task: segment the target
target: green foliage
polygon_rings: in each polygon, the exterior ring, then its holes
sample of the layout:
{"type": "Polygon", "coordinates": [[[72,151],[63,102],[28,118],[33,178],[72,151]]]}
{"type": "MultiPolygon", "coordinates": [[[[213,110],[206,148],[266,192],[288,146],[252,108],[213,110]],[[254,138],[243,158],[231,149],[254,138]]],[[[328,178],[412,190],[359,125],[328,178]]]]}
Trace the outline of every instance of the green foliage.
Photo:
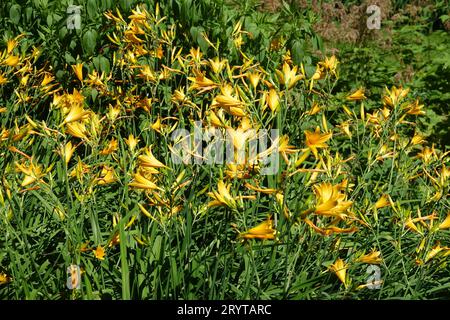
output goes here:
{"type": "Polygon", "coordinates": [[[141,21],[128,18],[138,1],[82,1],[16,0],[0,4],[0,23],[6,42],[23,33],[10,53],[6,53],[7,44],[1,47],[0,74],[8,81],[0,86],[0,299],[420,299],[445,297],[448,292],[450,239],[448,228],[438,228],[448,217],[450,181],[446,168],[450,167],[449,157],[442,151],[412,141],[417,123],[426,134],[442,125],[448,102],[448,34],[438,31],[426,35],[422,29],[403,27],[394,32],[394,45],[389,51],[370,44],[364,48],[343,46],[338,70],[315,57],[315,53],[327,46],[313,30],[318,17],[309,11],[285,4],[276,14],[256,10],[256,1],[169,0],[157,7],[155,1],[144,1],[146,27],[141,21]],[[285,157],[279,159],[280,170],[274,175],[260,175],[258,162],[241,169],[244,177],[234,176],[228,166],[174,163],[172,129],[191,129],[196,120],[206,127],[218,126],[223,132],[250,124],[253,128],[278,129],[284,138],[285,157]],[[410,64],[419,78],[400,82],[413,88],[406,98],[389,106],[383,99],[395,81],[396,74],[410,64]],[[373,250],[381,253],[380,267],[383,284],[377,291],[358,287],[367,283],[368,264],[357,259],[373,250]],[[66,9],[69,4],[82,5],[81,30],[66,29],[66,9]],[[270,229],[266,239],[245,239],[245,235],[271,215],[277,236],[270,229]],[[227,92],[227,84],[233,89],[227,98],[244,110],[246,118],[212,102],[227,92]],[[66,287],[69,265],[82,267],[80,288],[74,291],[66,287]],[[155,158],[167,165],[149,174],[142,164],[142,158],[150,148],[155,158]],[[219,191],[219,181],[225,181],[234,204],[210,204],[219,191]],[[340,258],[348,264],[346,285],[342,284],[330,268],[340,258]],[[430,104],[426,118],[409,113],[416,98],[430,104]],[[160,189],[145,190],[132,185],[140,172],[160,189]],[[361,85],[370,99],[352,102],[346,97],[361,85]],[[326,139],[325,145],[306,136],[317,128],[326,139]],[[130,39],[131,20],[146,31],[130,39]],[[4,63],[7,54],[20,56],[18,65],[4,63]],[[220,72],[213,69],[213,58],[226,59],[220,72]],[[81,136],[70,130],[69,123],[85,126],[81,136]],[[384,194],[393,199],[385,206],[375,206],[384,194]],[[220,113],[224,123],[213,125],[212,112],[220,113]],[[320,212],[321,201],[339,212],[320,212]],[[202,74],[213,83],[212,87],[204,90],[202,74]],[[335,209],[344,202],[351,202],[351,210],[335,209]],[[251,84],[250,72],[261,77],[256,85],[251,84]],[[117,6],[125,21],[116,22],[107,9],[118,19],[117,6]],[[82,82],[71,67],[79,63],[82,82]],[[82,114],[80,119],[67,121],[70,113],[82,114]],[[311,153],[311,144],[319,145],[317,157],[311,153]],[[275,107],[267,101],[271,93],[276,95],[275,107]],[[67,146],[74,146],[73,155],[67,159],[67,146]],[[285,83],[301,75],[290,89],[285,83]],[[139,140],[131,148],[130,135],[139,140]],[[262,191],[251,190],[247,184],[260,187],[262,191]],[[33,47],[41,47],[40,55],[35,54],[33,47]],[[105,249],[105,256],[98,255],[99,248],[105,249]],[[318,197],[322,186],[325,200],[318,197]],[[411,35],[421,43],[411,42],[411,35]]]}

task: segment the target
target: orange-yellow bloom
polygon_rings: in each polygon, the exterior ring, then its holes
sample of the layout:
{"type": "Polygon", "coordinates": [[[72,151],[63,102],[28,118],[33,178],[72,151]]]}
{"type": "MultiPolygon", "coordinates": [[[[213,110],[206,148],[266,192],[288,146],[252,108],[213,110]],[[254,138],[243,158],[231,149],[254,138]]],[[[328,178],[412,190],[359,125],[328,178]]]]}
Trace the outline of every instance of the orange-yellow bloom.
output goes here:
{"type": "Polygon", "coordinates": [[[85,120],[89,118],[90,112],[83,109],[83,107],[77,104],[76,104],[71,107],[69,112],[64,121],[63,124],[67,124],[73,122],[81,120],[85,120]]]}
{"type": "Polygon", "coordinates": [[[361,88],[359,88],[359,89],[347,97],[347,100],[356,101],[366,99],[366,96],[364,94],[364,90],[361,88]]]}
{"type": "Polygon", "coordinates": [[[22,187],[25,187],[39,180],[44,175],[42,172],[42,168],[38,165],[35,164],[31,162],[29,166],[27,167],[18,163],[16,163],[16,170],[21,172],[25,174],[25,176],[21,184],[22,187]]]}
{"type": "Polygon", "coordinates": [[[379,256],[381,255],[381,251],[372,251],[371,253],[364,255],[358,258],[356,261],[359,262],[370,264],[379,264],[384,260],[379,256]]]}
{"type": "Polygon", "coordinates": [[[129,185],[130,187],[138,189],[151,190],[156,190],[154,189],[163,190],[157,186],[151,179],[144,176],[140,173],[138,173],[134,175],[134,179],[133,180],[129,185]]]}
{"type": "Polygon", "coordinates": [[[341,258],[337,259],[335,263],[334,263],[329,267],[330,271],[334,272],[338,278],[344,285],[346,288],[347,286],[346,272],[348,268],[348,264],[346,264],[341,258]]]}
{"type": "Polygon", "coordinates": [[[318,158],[318,148],[327,148],[328,146],[325,142],[329,140],[332,136],[332,133],[325,133],[321,134],[320,132],[320,128],[316,126],[315,132],[311,132],[307,130],[305,132],[306,140],[306,144],[311,151],[312,151],[316,158],[318,158]]]}
{"type": "Polygon", "coordinates": [[[335,55],[332,55],[330,58],[326,57],[325,56],[325,60],[323,62],[319,62],[319,66],[320,64],[324,69],[332,74],[336,75],[336,71],[338,63],[339,63],[335,55]]]}
{"type": "Polygon", "coordinates": [[[74,65],[71,66],[76,75],[79,80],[79,81],[83,82],[83,64],[81,63],[76,63],[78,64],[74,65]]]}
{"type": "Polygon", "coordinates": [[[166,167],[164,164],[155,158],[151,150],[151,146],[145,150],[145,155],[140,155],[138,158],[140,167],[151,168],[161,168],[166,167]]]}
{"type": "Polygon", "coordinates": [[[282,67],[282,71],[278,70],[275,70],[278,76],[280,83],[284,84],[284,86],[288,89],[292,88],[298,81],[304,79],[304,75],[302,74],[297,74],[297,70],[298,68],[299,67],[295,66],[291,69],[288,63],[285,62],[282,67]]]}
{"type": "Polygon", "coordinates": [[[203,74],[199,72],[197,72],[195,77],[188,77],[188,81],[189,80],[194,83],[190,86],[189,90],[199,90],[199,94],[200,93],[211,90],[219,86],[218,85],[218,84],[213,81],[209,79],[203,74]]]}
{"type": "Polygon", "coordinates": [[[138,145],[139,139],[135,138],[131,133],[128,137],[128,139],[124,139],[126,144],[127,144],[131,151],[133,152],[137,145],[138,145]]]}
{"type": "Polygon", "coordinates": [[[215,57],[213,60],[209,59],[209,61],[211,68],[215,74],[219,74],[226,65],[228,61],[225,59],[220,60],[219,57],[215,57]]]}
{"type": "Polygon", "coordinates": [[[66,132],[71,135],[78,138],[85,140],[88,140],[87,135],[87,131],[85,126],[84,123],[80,122],[73,122],[67,124],[67,128],[66,132]]]}
{"type": "Polygon", "coordinates": [[[317,202],[315,210],[315,213],[319,215],[330,216],[334,216],[342,218],[345,218],[348,210],[352,204],[352,201],[346,200],[346,195],[340,192],[340,185],[333,186],[330,182],[324,182],[314,186],[314,192],[316,196],[317,202]]]}
{"type": "Polygon", "coordinates": [[[9,283],[10,281],[11,283],[11,276],[10,278],[7,274],[3,273],[0,273],[0,285],[9,283]]]}
{"type": "Polygon", "coordinates": [[[279,108],[280,104],[280,98],[276,90],[272,88],[269,91],[267,99],[267,103],[272,112],[277,112],[279,108]]]}
{"type": "Polygon", "coordinates": [[[450,228],[450,210],[443,222],[439,225],[439,229],[443,230],[446,229],[450,228]]]}
{"type": "Polygon", "coordinates": [[[67,164],[68,164],[72,156],[74,151],[75,151],[76,147],[72,146],[72,144],[70,140],[65,146],[61,148],[60,152],[63,159],[66,163],[67,164]]]}
{"type": "Polygon", "coordinates": [[[394,203],[393,202],[391,198],[388,194],[383,194],[377,201],[374,206],[377,210],[378,209],[388,206],[390,206],[394,203]]]}
{"type": "Polygon", "coordinates": [[[262,222],[256,226],[244,232],[239,234],[240,239],[241,238],[248,239],[275,239],[276,231],[273,227],[273,221],[269,216],[268,219],[262,222]]]}
{"type": "Polygon", "coordinates": [[[13,66],[12,67],[16,66],[19,62],[19,57],[17,56],[11,55],[3,61],[3,63],[9,66],[13,66]]]}
{"type": "Polygon", "coordinates": [[[114,168],[106,166],[104,166],[101,171],[100,176],[98,179],[98,185],[103,185],[112,183],[116,181],[117,180],[115,174],[114,168]]]}
{"type": "Polygon", "coordinates": [[[118,149],[118,142],[114,137],[108,144],[100,153],[102,155],[108,155],[114,152],[118,149]]]}
{"type": "Polygon", "coordinates": [[[214,199],[208,203],[209,208],[210,207],[215,206],[227,206],[231,208],[236,208],[237,204],[235,198],[234,199],[230,193],[231,185],[231,184],[226,185],[223,181],[224,180],[219,180],[218,183],[217,187],[217,191],[213,190],[212,192],[208,192],[208,196],[209,196],[214,199]]]}
{"type": "Polygon", "coordinates": [[[99,259],[100,260],[104,260],[105,255],[105,251],[103,247],[101,245],[97,245],[99,246],[95,249],[93,251],[95,258],[99,259]]]}
{"type": "Polygon", "coordinates": [[[387,87],[385,88],[386,94],[387,95],[383,96],[383,101],[385,105],[392,107],[397,106],[406,96],[409,92],[409,88],[407,89],[403,89],[402,87],[396,88],[398,87],[393,86],[390,91],[387,87]]]}

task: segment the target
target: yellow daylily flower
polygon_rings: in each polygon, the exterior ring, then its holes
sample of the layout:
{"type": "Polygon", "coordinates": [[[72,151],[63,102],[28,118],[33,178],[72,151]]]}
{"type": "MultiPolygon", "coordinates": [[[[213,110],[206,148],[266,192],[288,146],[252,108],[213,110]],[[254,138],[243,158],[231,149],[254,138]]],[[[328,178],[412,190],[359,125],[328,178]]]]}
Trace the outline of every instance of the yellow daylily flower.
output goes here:
{"type": "Polygon", "coordinates": [[[231,164],[227,164],[227,167],[224,173],[228,178],[233,179],[246,179],[250,178],[253,173],[257,173],[260,167],[256,166],[249,167],[247,163],[247,166],[244,164],[229,163],[231,164]]]}
{"type": "Polygon", "coordinates": [[[20,62],[18,61],[20,61],[18,56],[11,55],[3,61],[3,63],[9,66],[14,67],[20,62]]]}
{"type": "Polygon", "coordinates": [[[219,85],[213,81],[209,79],[203,74],[199,72],[197,72],[195,77],[188,77],[188,81],[189,80],[194,83],[190,86],[189,90],[199,90],[199,94],[200,93],[211,90],[218,87],[219,85]]]}
{"type": "Polygon", "coordinates": [[[388,194],[383,194],[377,201],[374,205],[375,208],[378,209],[388,206],[392,206],[393,202],[391,198],[388,194]]]}
{"type": "Polygon", "coordinates": [[[161,133],[162,124],[161,123],[161,119],[158,115],[157,119],[151,126],[152,129],[159,133],[161,133]]]}
{"type": "Polygon", "coordinates": [[[329,270],[335,273],[339,280],[343,283],[346,288],[347,286],[346,272],[349,266],[349,265],[345,263],[342,259],[338,258],[329,268],[329,270]]]}
{"type": "Polygon", "coordinates": [[[291,68],[288,63],[285,62],[282,67],[282,71],[278,70],[275,70],[278,76],[280,83],[282,83],[287,89],[291,89],[297,82],[305,78],[303,74],[297,74],[297,70],[298,68],[299,67],[295,66],[291,69],[291,68]]]}
{"type": "Polygon", "coordinates": [[[93,251],[95,258],[96,258],[100,260],[104,260],[105,254],[105,249],[100,245],[98,245],[96,249],[93,250],[93,251]]]}
{"type": "Polygon", "coordinates": [[[82,63],[78,63],[76,64],[71,66],[76,75],[80,82],[83,82],[83,65],[82,63]]]}
{"type": "Polygon", "coordinates": [[[155,158],[152,152],[151,147],[148,147],[145,151],[145,155],[140,155],[138,158],[139,164],[141,167],[148,168],[161,168],[166,167],[164,164],[155,158]]]}
{"type": "Polygon", "coordinates": [[[220,60],[219,57],[215,57],[212,61],[212,59],[209,59],[209,61],[211,68],[215,74],[219,74],[226,65],[229,62],[227,61],[229,60],[225,59],[220,60]]]}
{"type": "Polygon", "coordinates": [[[258,85],[261,78],[261,74],[259,72],[255,72],[251,73],[252,72],[247,72],[246,76],[250,82],[253,88],[256,89],[258,85]]]}
{"type": "Polygon", "coordinates": [[[277,92],[274,88],[271,88],[269,91],[267,99],[267,104],[271,110],[273,112],[277,112],[279,108],[280,104],[280,98],[277,92]]]}
{"type": "Polygon", "coordinates": [[[150,67],[149,65],[145,65],[141,67],[140,70],[138,77],[144,79],[145,81],[154,82],[156,81],[156,76],[154,72],[150,67]]]}
{"type": "Polygon", "coordinates": [[[0,86],[5,84],[9,81],[8,80],[4,74],[0,73],[0,86]]]}
{"type": "Polygon", "coordinates": [[[321,228],[315,225],[312,221],[305,217],[304,222],[314,229],[315,231],[324,236],[329,236],[336,233],[340,234],[341,233],[353,233],[359,230],[355,227],[345,228],[340,228],[332,225],[325,227],[321,228]]]}
{"type": "Polygon", "coordinates": [[[180,102],[178,103],[184,102],[187,98],[185,93],[184,92],[184,88],[180,88],[175,90],[172,96],[172,99],[170,99],[174,102],[180,102]]]}
{"type": "Polygon", "coordinates": [[[286,163],[287,164],[289,163],[288,154],[292,154],[297,152],[299,150],[294,147],[295,146],[289,145],[289,138],[287,135],[283,135],[282,137],[277,140],[277,145],[278,151],[282,156],[286,163]]]}
{"type": "Polygon", "coordinates": [[[75,146],[72,146],[72,142],[70,141],[62,147],[60,151],[61,156],[65,162],[67,164],[68,164],[76,148],[75,146]]]}
{"type": "Polygon", "coordinates": [[[336,72],[337,66],[339,62],[334,54],[329,58],[327,57],[326,56],[324,61],[319,63],[324,69],[332,74],[336,75],[336,72]]]}
{"type": "Polygon", "coordinates": [[[372,251],[371,253],[364,255],[360,257],[355,261],[369,264],[379,264],[384,260],[379,256],[381,255],[381,251],[372,251]]]}
{"type": "Polygon", "coordinates": [[[319,65],[317,65],[316,68],[315,72],[311,78],[312,82],[311,80],[310,90],[311,89],[313,85],[313,81],[320,80],[324,78],[325,77],[325,73],[323,68],[319,65]]]}
{"type": "Polygon", "coordinates": [[[434,257],[439,253],[444,250],[448,252],[450,249],[450,248],[446,247],[441,247],[439,243],[438,243],[428,252],[425,258],[425,263],[432,259],[434,257]]]}
{"type": "Polygon", "coordinates": [[[424,106],[425,105],[420,105],[418,99],[416,99],[415,102],[408,105],[406,113],[412,115],[424,115],[427,113],[423,110],[424,106]]]}
{"type": "Polygon", "coordinates": [[[202,60],[202,57],[203,55],[199,47],[197,49],[193,48],[190,49],[190,53],[187,56],[188,58],[191,57],[195,64],[199,65],[200,64],[204,64],[204,60],[202,60]]]}
{"type": "Polygon", "coordinates": [[[427,164],[434,159],[432,158],[437,159],[437,155],[435,149],[433,144],[431,148],[427,146],[423,147],[421,152],[418,153],[417,156],[419,158],[426,164],[427,164]]]}
{"type": "Polygon", "coordinates": [[[236,200],[230,195],[231,184],[226,185],[223,181],[224,180],[219,180],[217,186],[217,191],[213,190],[212,192],[208,192],[207,195],[214,199],[208,203],[208,207],[219,206],[227,206],[231,208],[236,208],[237,206],[236,200]]]}
{"type": "Polygon", "coordinates": [[[23,180],[21,184],[22,187],[25,187],[37,181],[40,181],[41,177],[45,174],[42,173],[42,168],[38,165],[37,165],[32,162],[31,161],[28,167],[24,165],[18,163],[14,164],[16,165],[16,170],[25,174],[25,178],[23,180]]]}
{"type": "Polygon", "coordinates": [[[449,211],[446,218],[444,220],[439,226],[440,231],[441,230],[444,230],[450,228],[450,211],[449,211]]]}
{"type": "Polygon", "coordinates": [[[314,115],[321,111],[321,109],[319,105],[315,100],[311,108],[311,109],[308,113],[308,115],[314,115]]]}
{"type": "Polygon", "coordinates": [[[126,144],[127,144],[131,151],[133,152],[137,145],[138,145],[139,141],[139,139],[135,138],[131,133],[128,137],[128,139],[124,139],[126,144]]]}
{"type": "Polygon", "coordinates": [[[228,126],[224,117],[222,108],[216,113],[213,111],[212,110],[208,111],[207,116],[208,119],[210,124],[214,126],[219,127],[227,128],[228,126]]]}
{"type": "Polygon", "coordinates": [[[88,140],[86,127],[85,127],[84,123],[80,122],[73,122],[66,124],[67,128],[66,132],[71,135],[78,138],[85,140],[88,140]]]}
{"type": "Polygon", "coordinates": [[[409,92],[409,88],[405,89],[401,87],[397,88],[398,87],[393,86],[390,91],[387,87],[385,88],[386,94],[387,95],[383,96],[383,101],[385,105],[392,107],[397,106],[406,96],[409,92]]]}
{"type": "Polygon", "coordinates": [[[98,185],[104,185],[112,183],[116,181],[115,171],[114,168],[106,166],[104,166],[101,171],[100,176],[97,180],[98,185]]]}
{"type": "Polygon", "coordinates": [[[366,96],[364,94],[364,89],[360,88],[358,90],[351,94],[352,95],[347,96],[347,100],[354,101],[362,100],[366,99],[366,96]]]}
{"type": "Polygon", "coordinates": [[[151,179],[151,174],[149,179],[140,173],[136,173],[133,180],[129,185],[130,187],[138,189],[151,190],[156,190],[154,189],[163,190],[157,186],[151,179]]]}
{"type": "Polygon", "coordinates": [[[421,144],[426,142],[425,138],[421,135],[419,134],[415,134],[411,140],[411,144],[414,145],[421,144]]]}
{"type": "Polygon", "coordinates": [[[67,124],[73,122],[81,120],[85,120],[89,118],[90,112],[91,111],[84,110],[82,106],[75,104],[70,108],[69,112],[63,122],[63,124],[67,124]]]}
{"type": "Polygon", "coordinates": [[[255,191],[266,194],[275,194],[279,191],[277,189],[269,188],[262,188],[254,186],[249,183],[245,183],[244,185],[249,189],[255,191]]]}
{"type": "Polygon", "coordinates": [[[244,104],[241,100],[233,95],[233,89],[230,85],[226,84],[228,85],[224,85],[221,89],[222,94],[216,96],[213,102],[213,106],[216,105],[225,108],[225,109],[233,107],[236,108],[241,108],[245,105],[244,104]]]}
{"type": "Polygon", "coordinates": [[[236,130],[232,128],[227,128],[227,132],[233,144],[234,148],[237,152],[236,151],[235,156],[238,156],[238,152],[244,152],[247,140],[251,139],[255,133],[254,130],[248,130],[241,128],[236,129],[236,130]]]}
{"type": "Polygon", "coordinates": [[[6,284],[10,282],[11,282],[11,276],[10,278],[7,274],[3,273],[0,273],[0,285],[6,284]]]}
{"type": "Polygon", "coordinates": [[[315,213],[319,215],[330,216],[336,216],[340,218],[344,218],[348,215],[346,213],[351,206],[353,202],[346,200],[346,195],[340,192],[340,185],[333,186],[330,182],[324,182],[314,186],[314,194],[315,194],[317,203],[315,209],[315,213]]]}
{"type": "Polygon", "coordinates": [[[7,41],[7,54],[10,54],[14,49],[17,45],[17,43],[16,39],[11,39],[7,41]]]}
{"type": "Polygon", "coordinates": [[[320,128],[317,126],[314,133],[307,130],[305,131],[306,143],[307,147],[312,151],[316,158],[318,158],[318,148],[327,148],[328,146],[325,142],[329,140],[332,136],[332,133],[325,133],[321,134],[320,132],[320,128]]]}
{"type": "Polygon", "coordinates": [[[350,130],[350,122],[348,121],[346,121],[337,126],[338,127],[342,130],[342,132],[348,136],[350,138],[352,138],[352,134],[350,130]]]}
{"type": "Polygon", "coordinates": [[[256,226],[244,232],[239,234],[239,238],[250,239],[262,239],[260,240],[268,239],[270,240],[275,239],[276,231],[273,227],[273,221],[270,216],[267,219],[256,226]]]}
{"type": "Polygon", "coordinates": [[[118,142],[114,137],[102,151],[100,151],[101,156],[102,155],[107,155],[111,154],[116,151],[118,150],[118,142]]]}

